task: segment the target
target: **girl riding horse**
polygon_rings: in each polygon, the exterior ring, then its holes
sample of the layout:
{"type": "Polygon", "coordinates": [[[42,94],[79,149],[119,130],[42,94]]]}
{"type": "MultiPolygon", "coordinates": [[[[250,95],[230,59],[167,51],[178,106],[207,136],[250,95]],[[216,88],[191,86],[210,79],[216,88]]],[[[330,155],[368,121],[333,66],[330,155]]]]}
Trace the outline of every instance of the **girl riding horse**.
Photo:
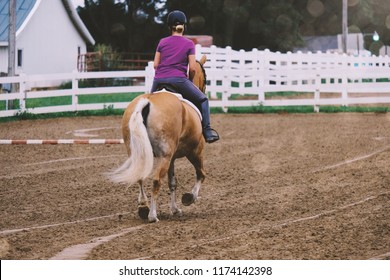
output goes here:
{"type": "Polygon", "coordinates": [[[178,92],[186,99],[195,104],[202,114],[202,124],[203,134],[206,142],[211,143],[219,140],[219,136],[217,132],[210,127],[210,115],[208,98],[192,83],[194,77],[196,64],[195,53],[195,47],[193,42],[182,35],[184,31],[187,19],[184,13],[180,11],[173,11],[168,16],[167,22],[171,32],[171,36],[161,39],[158,45],[154,60],[155,76],[151,92],[155,92],[159,84],[168,84],[173,85],[178,92]],[[187,78],[187,68],[189,73],[187,78]]]}

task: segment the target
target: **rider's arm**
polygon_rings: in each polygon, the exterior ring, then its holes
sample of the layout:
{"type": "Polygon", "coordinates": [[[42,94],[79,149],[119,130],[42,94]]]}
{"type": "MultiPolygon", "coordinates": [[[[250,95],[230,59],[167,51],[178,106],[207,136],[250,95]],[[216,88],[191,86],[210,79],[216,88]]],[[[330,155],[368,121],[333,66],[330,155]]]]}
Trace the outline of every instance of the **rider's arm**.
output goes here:
{"type": "Polygon", "coordinates": [[[157,68],[160,62],[160,52],[156,52],[155,54],[154,61],[154,69],[158,69],[157,68]]]}
{"type": "Polygon", "coordinates": [[[196,62],[195,55],[190,55],[188,56],[189,62],[189,80],[192,81],[193,81],[194,75],[195,77],[196,67],[196,62]]]}

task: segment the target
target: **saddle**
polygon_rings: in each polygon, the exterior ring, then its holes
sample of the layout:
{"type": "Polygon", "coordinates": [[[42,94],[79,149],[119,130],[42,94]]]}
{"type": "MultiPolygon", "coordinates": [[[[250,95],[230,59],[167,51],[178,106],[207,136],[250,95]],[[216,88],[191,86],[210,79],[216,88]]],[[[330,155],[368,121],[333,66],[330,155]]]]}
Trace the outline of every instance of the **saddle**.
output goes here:
{"type": "Polygon", "coordinates": [[[198,115],[200,119],[201,122],[202,120],[202,115],[199,109],[191,102],[183,97],[178,91],[174,85],[166,83],[160,83],[157,87],[156,91],[150,94],[157,94],[163,92],[169,93],[175,96],[182,102],[183,102],[187,104],[195,110],[198,115]]]}

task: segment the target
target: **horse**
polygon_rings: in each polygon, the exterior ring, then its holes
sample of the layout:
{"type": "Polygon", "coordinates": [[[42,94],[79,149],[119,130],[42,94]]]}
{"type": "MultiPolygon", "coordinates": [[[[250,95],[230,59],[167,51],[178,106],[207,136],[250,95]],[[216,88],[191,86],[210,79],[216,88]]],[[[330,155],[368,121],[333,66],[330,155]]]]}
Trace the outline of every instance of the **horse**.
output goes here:
{"type": "MultiPolygon", "coordinates": [[[[202,184],[206,177],[204,166],[204,154],[205,140],[202,134],[201,115],[193,105],[183,102],[176,96],[166,90],[162,90],[154,93],[146,93],[139,96],[129,103],[123,115],[122,122],[122,134],[129,158],[117,169],[110,174],[111,180],[117,183],[127,183],[128,185],[139,184],[138,213],[141,219],[151,222],[158,222],[157,213],[157,199],[163,178],[168,174],[168,185],[170,192],[170,209],[173,215],[182,216],[182,210],[177,206],[176,197],[177,181],[175,175],[175,159],[186,157],[196,170],[196,181],[190,193],[184,193],[182,197],[182,205],[189,206],[196,201],[202,184]],[[147,196],[145,190],[145,181],[151,174],[153,183],[149,209],[147,196]]],[[[196,71],[193,82],[204,94],[206,85],[206,74],[203,66],[206,61],[206,56],[204,54],[197,64],[196,71]]]]}

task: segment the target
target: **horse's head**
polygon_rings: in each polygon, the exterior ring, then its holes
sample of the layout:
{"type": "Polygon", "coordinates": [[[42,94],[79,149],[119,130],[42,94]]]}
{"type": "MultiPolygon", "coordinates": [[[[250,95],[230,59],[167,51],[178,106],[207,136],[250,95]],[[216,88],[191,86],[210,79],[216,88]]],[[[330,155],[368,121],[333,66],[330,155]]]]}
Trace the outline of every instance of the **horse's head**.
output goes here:
{"type": "Polygon", "coordinates": [[[206,55],[203,55],[199,61],[197,61],[197,65],[193,81],[193,82],[205,95],[206,87],[206,74],[205,70],[203,66],[205,64],[207,57],[206,59],[206,55]]]}

